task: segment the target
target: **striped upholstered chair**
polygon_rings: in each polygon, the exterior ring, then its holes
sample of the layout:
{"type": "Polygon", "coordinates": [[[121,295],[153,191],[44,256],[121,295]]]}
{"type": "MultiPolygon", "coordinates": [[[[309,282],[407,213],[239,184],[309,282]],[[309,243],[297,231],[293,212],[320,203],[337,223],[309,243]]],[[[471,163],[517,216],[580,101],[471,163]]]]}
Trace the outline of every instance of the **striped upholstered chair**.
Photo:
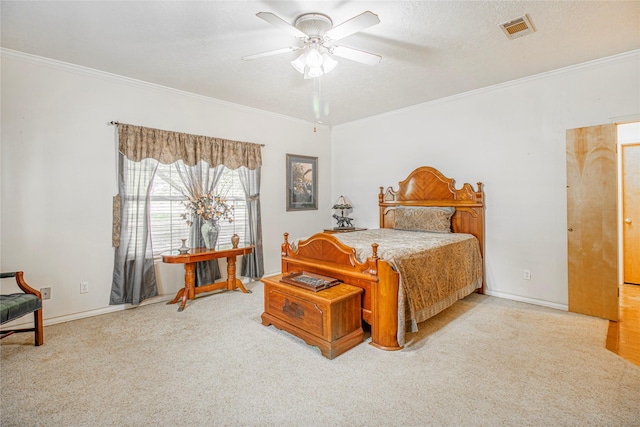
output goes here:
{"type": "Polygon", "coordinates": [[[5,295],[0,295],[1,321],[2,324],[9,322],[31,313],[34,314],[34,328],[10,329],[0,331],[0,339],[15,333],[22,332],[35,332],[35,345],[38,346],[44,344],[43,327],[42,300],[40,292],[32,288],[24,281],[23,272],[0,273],[0,279],[15,277],[18,287],[24,292],[5,295]]]}

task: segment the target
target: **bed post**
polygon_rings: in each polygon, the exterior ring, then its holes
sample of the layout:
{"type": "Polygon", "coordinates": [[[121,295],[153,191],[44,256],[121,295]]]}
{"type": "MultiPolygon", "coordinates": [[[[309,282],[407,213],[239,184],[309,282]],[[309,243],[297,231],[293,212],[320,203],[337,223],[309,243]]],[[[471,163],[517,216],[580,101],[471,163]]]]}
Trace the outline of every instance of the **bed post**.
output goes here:
{"type": "Polygon", "coordinates": [[[285,260],[289,254],[289,244],[288,239],[289,233],[285,232],[284,235],[284,241],[282,245],[281,246],[281,271],[283,275],[289,271],[288,269],[288,265],[285,261],[285,260]]]}
{"type": "Polygon", "coordinates": [[[401,349],[404,347],[399,345],[397,336],[398,332],[398,306],[399,276],[387,262],[379,261],[377,271],[379,280],[376,286],[376,290],[372,295],[372,310],[373,320],[371,324],[371,340],[370,345],[383,350],[392,351],[401,349]]]}
{"type": "Polygon", "coordinates": [[[375,270],[370,266],[369,274],[378,275],[378,282],[373,293],[372,303],[373,311],[373,320],[371,326],[371,345],[377,348],[385,350],[401,350],[403,347],[399,345],[397,337],[398,329],[398,307],[399,275],[388,263],[381,261],[378,257],[377,253],[378,243],[372,243],[372,255],[369,259],[370,264],[375,264],[375,270]]]}
{"type": "Polygon", "coordinates": [[[379,202],[379,227],[381,228],[385,228],[383,227],[384,221],[384,208],[382,205],[384,198],[384,196],[383,187],[379,187],[378,204],[379,202]]]}
{"type": "Polygon", "coordinates": [[[479,220],[478,229],[476,237],[478,237],[480,245],[480,251],[482,259],[482,281],[481,288],[477,289],[477,293],[484,294],[486,287],[486,265],[485,242],[484,229],[485,229],[484,206],[484,197],[483,186],[482,182],[477,182],[478,191],[476,193],[476,201],[482,205],[477,210],[480,217],[479,220]]]}

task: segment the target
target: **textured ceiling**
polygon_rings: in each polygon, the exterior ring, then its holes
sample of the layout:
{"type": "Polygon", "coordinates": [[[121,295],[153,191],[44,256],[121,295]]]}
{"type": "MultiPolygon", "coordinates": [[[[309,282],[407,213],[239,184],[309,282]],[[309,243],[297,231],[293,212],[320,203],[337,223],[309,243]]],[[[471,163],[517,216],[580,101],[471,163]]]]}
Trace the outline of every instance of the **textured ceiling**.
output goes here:
{"type": "Polygon", "coordinates": [[[1,46],[5,48],[76,64],[218,99],[311,121],[320,121],[331,126],[540,73],[640,48],[640,1],[222,1],[1,1],[1,46]],[[291,24],[302,13],[317,12],[330,16],[336,25],[367,10],[377,13],[382,23],[341,40],[338,44],[382,55],[379,65],[369,66],[338,58],[338,68],[316,81],[305,79],[288,63],[297,56],[295,52],[248,61],[240,60],[243,56],[298,44],[296,39],[255,16],[260,11],[272,12],[291,24]],[[497,25],[528,13],[537,32],[509,41],[497,25]],[[318,90],[321,98],[314,104],[314,93],[318,90]]]}

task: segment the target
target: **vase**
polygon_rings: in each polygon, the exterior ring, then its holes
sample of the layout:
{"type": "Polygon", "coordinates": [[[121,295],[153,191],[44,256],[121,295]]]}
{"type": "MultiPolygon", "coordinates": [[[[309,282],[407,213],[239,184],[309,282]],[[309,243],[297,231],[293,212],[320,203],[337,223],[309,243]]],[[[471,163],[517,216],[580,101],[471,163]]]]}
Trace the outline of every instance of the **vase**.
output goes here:
{"type": "Polygon", "coordinates": [[[234,248],[238,248],[239,241],[240,239],[238,235],[239,234],[233,234],[233,235],[231,238],[232,247],[234,248]]]}
{"type": "Polygon", "coordinates": [[[202,224],[201,231],[204,242],[207,249],[214,249],[219,235],[220,227],[217,221],[207,220],[202,224]]]}
{"type": "Polygon", "coordinates": [[[182,246],[178,249],[180,254],[187,254],[189,251],[189,247],[186,245],[187,239],[181,239],[182,243],[182,246]]]}

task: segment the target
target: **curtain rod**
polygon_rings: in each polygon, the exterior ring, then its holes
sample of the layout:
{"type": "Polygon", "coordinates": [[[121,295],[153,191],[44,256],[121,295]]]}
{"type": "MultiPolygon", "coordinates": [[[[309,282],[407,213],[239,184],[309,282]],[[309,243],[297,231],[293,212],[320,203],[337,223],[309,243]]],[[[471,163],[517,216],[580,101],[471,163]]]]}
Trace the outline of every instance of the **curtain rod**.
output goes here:
{"type": "MultiPolygon", "coordinates": [[[[116,126],[120,124],[119,123],[118,121],[111,121],[107,124],[112,125],[116,126]]],[[[265,147],[265,144],[258,144],[262,147],[265,147]]]]}

